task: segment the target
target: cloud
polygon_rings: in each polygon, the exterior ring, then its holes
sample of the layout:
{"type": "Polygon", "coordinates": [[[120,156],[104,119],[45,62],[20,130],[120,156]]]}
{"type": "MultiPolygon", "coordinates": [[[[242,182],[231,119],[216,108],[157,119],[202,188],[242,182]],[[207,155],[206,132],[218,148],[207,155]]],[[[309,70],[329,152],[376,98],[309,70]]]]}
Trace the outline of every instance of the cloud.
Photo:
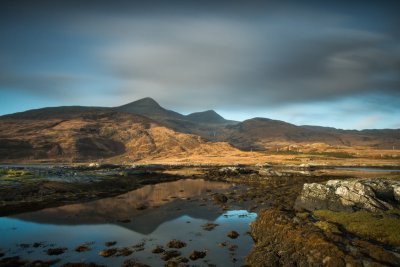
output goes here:
{"type": "Polygon", "coordinates": [[[0,72],[0,91],[5,90],[12,90],[23,91],[33,93],[40,95],[45,95],[49,96],[53,95],[58,97],[60,96],[64,97],[69,96],[69,91],[74,85],[82,82],[82,78],[66,74],[54,73],[40,73],[32,74],[34,73],[24,74],[18,73],[0,72]]]}
{"type": "Polygon", "coordinates": [[[400,51],[399,40],[389,33],[348,27],[337,23],[341,18],[333,15],[325,16],[314,16],[311,24],[307,15],[296,16],[288,13],[290,18],[281,23],[282,18],[258,18],[252,21],[208,16],[198,16],[192,19],[186,16],[125,18],[106,20],[104,25],[96,19],[97,35],[110,38],[109,42],[98,50],[99,59],[120,82],[118,92],[126,97],[154,96],[167,105],[184,107],[186,102],[191,106],[206,103],[211,107],[241,106],[245,107],[317,101],[357,95],[374,92],[399,97],[396,93],[400,85],[400,51]]]}
{"type": "MultiPolygon", "coordinates": [[[[48,72],[28,72],[24,73],[20,72],[0,71],[0,95],[12,93],[15,95],[20,95],[21,97],[28,96],[41,99],[43,101],[50,101],[54,103],[53,105],[76,105],[78,104],[85,105],[84,100],[88,101],[93,100],[94,96],[97,100],[101,100],[106,106],[114,104],[107,96],[110,87],[108,86],[113,83],[104,78],[74,73],[48,72]],[[97,84],[94,89],[92,86],[94,82],[103,84],[97,84]],[[106,103],[105,98],[107,98],[109,103],[106,103]]],[[[94,105],[94,103],[85,104],[88,105],[94,105]]]]}
{"type": "Polygon", "coordinates": [[[355,128],[358,129],[370,129],[374,127],[377,123],[378,122],[383,119],[381,116],[371,115],[373,116],[367,116],[363,118],[357,123],[356,122],[355,128]]]}
{"type": "MultiPolygon", "coordinates": [[[[245,2],[219,1],[155,1],[150,3],[125,0],[114,2],[98,0],[95,5],[90,1],[61,0],[56,2],[47,0],[29,1],[7,1],[0,11],[0,33],[3,38],[0,44],[0,92],[10,90],[37,95],[39,98],[68,99],[72,105],[78,103],[90,105],[117,105],[148,96],[153,97],[164,106],[184,112],[208,109],[219,109],[230,112],[283,110],[293,107],[324,107],[319,103],[337,103],[327,106],[324,114],[333,113],[340,108],[340,115],[331,116],[332,120],[357,114],[358,121],[375,110],[384,118],[399,111],[400,93],[400,42],[398,4],[387,1],[376,3],[356,1],[298,1],[249,1],[245,2]],[[352,104],[345,106],[337,104],[347,100],[352,104]]],[[[293,119],[300,122],[320,115],[310,116],[299,111],[293,119]]]]}

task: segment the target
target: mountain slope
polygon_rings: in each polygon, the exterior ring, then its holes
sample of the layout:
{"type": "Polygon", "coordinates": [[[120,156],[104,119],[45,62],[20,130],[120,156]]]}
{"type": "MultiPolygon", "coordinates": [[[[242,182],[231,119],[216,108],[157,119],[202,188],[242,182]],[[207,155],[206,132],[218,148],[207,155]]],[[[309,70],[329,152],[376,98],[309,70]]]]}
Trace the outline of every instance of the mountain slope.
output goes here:
{"type": "Polygon", "coordinates": [[[227,124],[229,121],[226,120],[221,116],[213,110],[206,110],[208,111],[198,112],[192,113],[186,116],[186,119],[192,121],[192,122],[203,123],[208,123],[223,124],[227,124]]]}
{"type": "Polygon", "coordinates": [[[169,120],[173,119],[174,120],[183,120],[186,118],[183,115],[173,111],[165,109],[158,104],[154,99],[147,97],[127,104],[125,105],[113,108],[113,110],[120,112],[124,112],[128,113],[141,115],[158,121],[169,120]]]}
{"type": "Polygon", "coordinates": [[[82,161],[109,158],[119,156],[120,160],[133,161],[156,156],[166,157],[180,155],[185,156],[197,151],[209,152],[222,150],[234,152],[238,151],[225,143],[210,143],[198,136],[176,132],[160,125],[154,121],[142,116],[118,112],[102,111],[90,111],[72,115],[67,118],[17,119],[3,116],[0,120],[0,160],[44,160],[67,161],[82,161]]]}
{"type": "Polygon", "coordinates": [[[0,117],[0,160],[33,160],[40,159],[61,161],[81,161],[96,159],[119,157],[119,160],[133,161],[147,158],[179,156],[183,158],[189,155],[227,155],[239,152],[234,147],[243,150],[272,150],[293,144],[305,144],[322,143],[334,146],[362,146],[379,149],[400,148],[400,129],[354,131],[315,126],[297,126],[286,122],[262,118],[255,118],[238,123],[226,120],[214,111],[196,112],[186,116],[163,108],[151,98],[145,98],[116,108],[75,106],[44,108],[7,115],[0,117]]]}
{"type": "Polygon", "coordinates": [[[208,110],[210,111],[199,112],[193,113],[186,116],[176,112],[162,108],[153,98],[144,98],[139,100],[138,100],[122,106],[113,108],[112,109],[116,111],[134,114],[138,114],[152,119],[163,125],[176,131],[198,135],[208,140],[215,141],[215,132],[219,131],[227,125],[235,124],[237,122],[226,120],[214,111],[208,110]]]}
{"type": "Polygon", "coordinates": [[[365,146],[382,149],[390,149],[394,146],[396,147],[400,146],[400,129],[386,130],[364,130],[360,131],[352,130],[344,130],[326,127],[312,126],[297,126],[286,122],[262,118],[256,118],[247,120],[232,126],[227,126],[218,134],[217,139],[227,141],[236,147],[243,150],[260,150],[273,149],[282,144],[289,144],[300,143],[304,144],[309,143],[324,143],[335,146],[365,146]]]}

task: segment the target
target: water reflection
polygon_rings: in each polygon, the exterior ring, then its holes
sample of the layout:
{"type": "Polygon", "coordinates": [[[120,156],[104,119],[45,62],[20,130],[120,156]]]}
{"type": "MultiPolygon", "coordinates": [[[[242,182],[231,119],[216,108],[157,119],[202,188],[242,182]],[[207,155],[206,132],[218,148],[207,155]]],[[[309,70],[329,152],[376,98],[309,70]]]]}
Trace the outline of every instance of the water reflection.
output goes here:
{"type": "Polygon", "coordinates": [[[81,204],[68,205],[56,208],[45,209],[41,211],[22,214],[17,216],[0,218],[0,233],[2,240],[0,247],[8,256],[20,256],[25,259],[48,259],[61,258],[61,263],[70,262],[94,262],[111,266],[120,266],[124,260],[133,257],[152,266],[164,266],[164,262],[160,259],[160,255],[151,253],[152,249],[158,245],[165,245],[170,239],[178,239],[187,243],[187,247],[178,250],[186,257],[194,250],[207,251],[207,258],[190,263],[200,266],[206,266],[210,263],[220,266],[240,266],[244,264],[244,259],[252,245],[252,239],[247,233],[249,223],[255,219],[256,214],[241,210],[233,210],[222,212],[219,206],[203,200],[206,195],[219,190],[226,190],[230,185],[223,183],[209,182],[202,180],[182,180],[179,181],[147,186],[120,196],[81,204]],[[105,248],[104,241],[117,241],[117,248],[130,247],[140,243],[144,244],[143,251],[135,251],[130,257],[116,257],[104,258],[98,255],[99,251],[105,248]],[[49,246],[69,248],[64,255],[57,256],[48,256],[45,252],[49,246]],[[74,248],[83,243],[89,243],[91,251],[82,253],[75,252],[74,248]],[[219,225],[213,231],[204,231],[202,225],[211,222],[219,225]],[[233,230],[237,231],[241,235],[236,239],[230,239],[226,233],[233,230]],[[35,248],[31,245],[36,242],[42,242],[43,245],[35,248]],[[28,248],[21,248],[20,243],[31,244],[28,248]],[[142,204],[149,207],[143,210],[137,210],[142,204]],[[129,220],[124,222],[117,222],[122,219],[129,220]]]}
{"type": "Polygon", "coordinates": [[[85,224],[114,223],[138,232],[145,233],[150,233],[159,226],[162,222],[176,218],[185,214],[195,218],[201,218],[209,220],[213,220],[221,214],[216,206],[199,206],[195,209],[188,208],[193,206],[192,201],[210,191],[214,192],[224,190],[231,186],[226,183],[206,181],[202,179],[187,179],[177,181],[145,186],[141,188],[116,197],[102,199],[86,203],[67,205],[55,208],[50,208],[35,212],[21,214],[12,217],[24,220],[42,223],[59,224],[85,224]]]}

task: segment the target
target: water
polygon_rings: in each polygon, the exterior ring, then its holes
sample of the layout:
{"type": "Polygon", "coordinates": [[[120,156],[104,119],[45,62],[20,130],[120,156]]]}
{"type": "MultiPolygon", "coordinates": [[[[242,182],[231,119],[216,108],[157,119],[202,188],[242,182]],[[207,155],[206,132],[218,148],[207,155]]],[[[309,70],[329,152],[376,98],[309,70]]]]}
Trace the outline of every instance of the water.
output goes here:
{"type": "Polygon", "coordinates": [[[388,169],[378,168],[374,168],[364,167],[366,168],[360,167],[337,167],[334,169],[339,170],[347,170],[352,171],[369,172],[400,172],[400,169],[388,169]]]}
{"type": "Polygon", "coordinates": [[[237,207],[227,211],[222,211],[220,207],[207,200],[212,192],[225,191],[231,186],[225,183],[209,182],[202,180],[182,180],[177,181],[147,186],[113,198],[108,198],[86,203],[69,205],[8,217],[0,217],[0,234],[1,238],[0,249],[6,253],[6,257],[19,255],[24,259],[36,260],[61,259],[57,266],[67,262],[93,262],[110,266],[119,266],[127,259],[135,258],[141,262],[154,266],[165,266],[159,255],[150,252],[156,245],[165,245],[169,240],[176,239],[186,242],[187,246],[179,250],[185,258],[194,250],[207,251],[207,257],[189,263],[200,266],[206,266],[211,263],[220,266],[241,266],[253,243],[251,237],[247,234],[249,223],[256,219],[256,213],[250,213],[237,207]],[[107,247],[103,244],[107,241],[117,241],[116,248],[128,247],[132,250],[144,249],[126,256],[103,258],[97,253],[107,247]],[[47,248],[64,247],[68,249],[64,254],[57,256],[50,256],[46,255],[47,248]],[[73,249],[84,243],[88,244],[91,250],[87,252],[78,253],[73,249]],[[219,225],[211,231],[202,230],[202,225],[207,223],[214,223],[219,225]],[[236,231],[241,235],[236,239],[231,239],[225,235],[232,230],[236,231]],[[41,244],[37,247],[33,247],[34,242],[41,244]]]}

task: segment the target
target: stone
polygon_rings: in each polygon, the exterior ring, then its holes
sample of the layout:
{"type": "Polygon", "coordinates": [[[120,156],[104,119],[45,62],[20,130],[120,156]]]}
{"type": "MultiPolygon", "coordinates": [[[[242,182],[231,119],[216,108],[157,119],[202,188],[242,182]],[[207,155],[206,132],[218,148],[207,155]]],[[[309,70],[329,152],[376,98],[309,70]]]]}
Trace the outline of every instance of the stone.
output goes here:
{"type": "Polygon", "coordinates": [[[156,247],[152,249],[152,253],[157,254],[163,253],[165,251],[162,246],[156,246],[156,247]]]}
{"type": "Polygon", "coordinates": [[[110,257],[114,255],[118,252],[118,250],[114,248],[109,248],[111,249],[107,249],[99,251],[98,255],[104,257],[110,257]]]}
{"type": "Polygon", "coordinates": [[[178,248],[176,249],[182,248],[186,246],[186,243],[182,241],[174,239],[170,241],[169,241],[166,246],[169,248],[178,248]]]}
{"type": "Polygon", "coordinates": [[[76,252],[85,252],[90,250],[89,246],[85,244],[84,244],[77,246],[75,249],[76,252]]]}
{"type": "Polygon", "coordinates": [[[116,245],[117,242],[115,241],[106,241],[105,244],[105,246],[109,247],[112,246],[116,245]]]}
{"type": "Polygon", "coordinates": [[[50,255],[59,255],[64,253],[67,249],[68,248],[50,248],[47,250],[47,254],[50,255]]]}
{"type": "Polygon", "coordinates": [[[255,165],[256,167],[263,168],[272,168],[272,165],[268,163],[259,163],[255,165]]]}
{"type": "Polygon", "coordinates": [[[202,229],[206,231],[210,231],[214,229],[214,228],[218,226],[218,224],[210,223],[205,223],[207,224],[202,225],[202,229]]]}
{"type": "Polygon", "coordinates": [[[218,203],[225,203],[229,200],[228,199],[225,195],[221,194],[216,194],[213,196],[213,200],[218,203]]]}
{"type": "Polygon", "coordinates": [[[392,185],[394,198],[399,204],[400,202],[400,184],[394,184],[396,185],[392,185]]]}
{"type": "Polygon", "coordinates": [[[239,233],[235,231],[231,231],[227,233],[227,236],[232,239],[236,239],[239,235],[239,233]]]}
{"type": "Polygon", "coordinates": [[[197,260],[197,259],[206,257],[206,251],[198,251],[194,250],[194,252],[193,250],[189,256],[189,258],[193,261],[197,260]]]}
{"type": "Polygon", "coordinates": [[[375,212],[388,210],[394,207],[389,203],[398,202],[400,182],[382,179],[357,179],[355,180],[329,180],[325,185],[316,183],[304,184],[301,194],[297,197],[294,208],[297,210],[306,210],[310,211],[324,209],[335,211],[348,211],[365,210],[375,212]]]}
{"type": "Polygon", "coordinates": [[[129,260],[125,260],[121,266],[122,267],[150,267],[149,265],[138,262],[136,259],[127,259],[129,260]]]}
{"type": "Polygon", "coordinates": [[[164,251],[161,258],[162,260],[167,261],[173,258],[180,256],[182,254],[179,251],[175,250],[167,250],[169,251],[164,251]]]}

